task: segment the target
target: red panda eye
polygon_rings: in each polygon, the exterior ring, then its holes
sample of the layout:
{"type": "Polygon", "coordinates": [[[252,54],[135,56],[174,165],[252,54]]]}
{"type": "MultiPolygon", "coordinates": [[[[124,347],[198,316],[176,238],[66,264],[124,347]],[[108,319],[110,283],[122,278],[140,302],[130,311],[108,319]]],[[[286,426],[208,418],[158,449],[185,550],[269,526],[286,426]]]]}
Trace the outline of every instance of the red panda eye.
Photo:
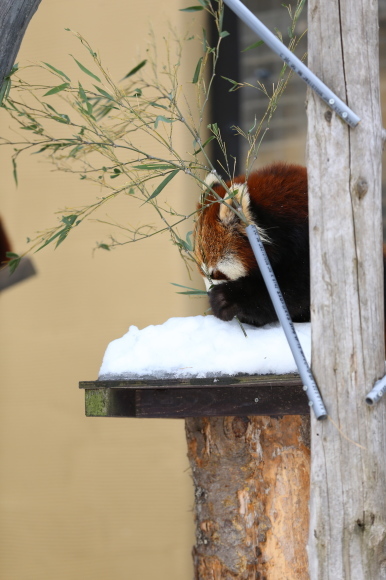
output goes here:
{"type": "Polygon", "coordinates": [[[223,280],[228,281],[229,279],[226,275],[219,270],[214,270],[210,277],[211,277],[212,280],[223,280]]]}

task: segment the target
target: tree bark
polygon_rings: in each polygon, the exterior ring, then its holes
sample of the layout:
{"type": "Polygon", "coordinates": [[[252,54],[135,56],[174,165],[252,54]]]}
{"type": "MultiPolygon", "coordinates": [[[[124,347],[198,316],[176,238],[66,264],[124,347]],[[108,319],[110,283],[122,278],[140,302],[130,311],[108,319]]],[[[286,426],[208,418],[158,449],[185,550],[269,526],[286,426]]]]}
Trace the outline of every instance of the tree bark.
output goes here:
{"type": "Polygon", "coordinates": [[[308,100],[308,154],[311,266],[312,332],[312,367],[331,420],[319,423],[312,419],[311,486],[309,543],[310,576],[312,580],[372,580],[386,578],[386,463],[385,459],[386,409],[385,401],[371,408],[365,405],[365,396],[376,380],[384,376],[382,227],[381,222],[381,166],[382,134],[379,87],[378,26],[378,6],[375,0],[309,0],[309,67],[361,117],[361,123],[352,131],[311,91],[308,100]]]}
{"type": "Polygon", "coordinates": [[[195,486],[196,542],[193,552],[196,580],[305,580],[309,579],[306,549],[308,522],[309,473],[309,418],[302,416],[285,416],[281,418],[263,417],[235,417],[191,418],[186,420],[188,451],[195,486]]]}
{"type": "Polygon", "coordinates": [[[5,78],[10,72],[14,63],[27,27],[33,15],[36,11],[41,1],[42,0],[1,0],[0,5],[0,88],[5,78]]]}

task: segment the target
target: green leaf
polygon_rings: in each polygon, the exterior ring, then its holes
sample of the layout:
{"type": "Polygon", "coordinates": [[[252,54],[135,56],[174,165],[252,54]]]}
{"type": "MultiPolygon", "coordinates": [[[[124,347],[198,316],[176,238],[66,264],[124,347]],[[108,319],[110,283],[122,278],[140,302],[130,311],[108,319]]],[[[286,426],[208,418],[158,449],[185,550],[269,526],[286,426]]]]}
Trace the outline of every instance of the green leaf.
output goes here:
{"type": "Polygon", "coordinates": [[[201,57],[198,62],[196,66],[195,72],[193,78],[192,83],[195,84],[198,82],[199,77],[201,69],[203,58],[204,57],[201,57]]]}
{"type": "Polygon", "coordinates": [[[152,194],[146,201],[145,203],[146,203],[160,194],[160,193],[166,186],[175,176],[180,170],[176,169],[169,174],[157,187],[152,194]]]}
{"type": "Polygon", "coordinates": [[[52,116],[51,118],[56,121],[62,123],[66,124],[70,124],[71,122],[70,118],[65,114],[61,114],[58,116],[52,116]]]}
{"type": "Polygon", "coordinates": [[[93,118],[93,106],[91,102],[89,100],[80,82],[79,83],[79,95],[81,99],[86,105],[87,109],[87,113],[93,118]]]}
{"type": "Polygon", "coordinates": [[[179,284],[174,283],[170,283],[173,285],[177,287],[184,288],[188,290],[189,291],[179,292],[175,292],[179,294],[192,295],[207,295],[207,292],[205,291],[192,288],[184,286],[179,284]]]}
{"type": "Polygon", "coordinates": [[[186,241],[185,241],[187,248],[189,251],[193,251],[193,243],[192,239],[193,231],[189,231],[186,235],[186,241]]]}
{"type": "Polygon", "coordinates": [[[53,88],[46,92],[43,96],[48,96],[62,91],[68,88],[71,85],[67,82],[53,88]]]}
{"type": "Polygon", "coordinates": [[[81,70],[85,73],[99,82],[101,82],[100,78],[90,71],[76,59],[71,55],[81,70]]]}
{"type": "Polygon", "coordinates": [[[242,87],[241,86],[239,83],[231,79],[224,76],[220,77],[229,82],[232,83],[232,87],[229,90],[229,92],[232,92],[237,90],[242,87]]]}
{"type": "Polygon", "coordinates": [[[95,85],[94,86],[98,91],[101,94],[108,99],[113,101],[116,102],[114,98],[111,95],[101,88],[95,85]]]}
{"type": "Polygon", "coordinates": [[[169,111],[169,108],[163,105],[161,105],[155,102],[149,102],[149,104],[155,107],[161,108],[165,110],[169,111]]]}
{"type": "Polygon", "coordinates": [[[11,274],[15,271],[19,264],[20,264],[21,258],[18,254],[11,252],[6,252],[6,257],[9,258],[9,262],[7,264],[11,274]]]}
{"type": "Polygon", "coordinates": [[[122,80],[124,80],[135,74],[137,72],[147,63],[147,61],[146,59],[142,61],[132,69],[124,76],[122,80]]]}
{"type": "Polygon", "coordinates": [[[77,145],[70,151],[69,156],[70,157],[75,158],[78,152],[82,150],[83,149],[83,145],[77,145]]]}
{"type": "Polygon", "coordinates": [[[157,128],[160,121],[168,123],[172,123],[176,121],[176,119],[165,118],[167,117],[160,115],[158,116],[157,116],[154,123],[154,127],[157,128]]]}
{"type": "Polygon", "coordinates": [[[203,10],[205,8],[201,5],[199,6],[195,5],[197,6],[186,7],[188,8],[181,9],[178,11],[189,12],[195,12],[203,10]]]}
{"type": "Polygon", "coordinates": [[[113,179],[117,177],[122,173],[120,169],[118,168],[114,168],[114,175],[111,175],[110,178],[113,179]]]}
{"type": "Polygon", "coordinates": [[[11,77],[16,71],[17,73],[17,71],[19,67],[18,63],[15,63],[12,68],[10,72],[6,77],[7,79],[11,77]]]}
{"type": "Polygon", "coordinates": [[[230,33],[226,31],[222,31],[220,34],[220,38],[224,38],[230,35],[230,33]]]}
{"type": "Polygon", "coordinates": [[[141,164],[143,165],[133,166],[134,169],[152,170],[154,169],[156,170],[160,170],[175,169],[175,166],[168,164],[141,164]]]}
{"type": "Polygon", "coordinates": [[[241,52],[245,52],[252,49],[256,48],[260,46],[265,43],[261,40],[257,42],[250,45],[241,51],[241,52]]]}
{"type": "Polygon", "coordinates": [[[62,223],[63,223],[68,226],[72,226],[75,222],[78,216],[78,214],[71,214],[67,216],[62,216],[62,220],[61,218],[62,223]]]}
{"type": "Polygon", "coordinates": [[[112,250],[111,249],[109,245],[104,243],[99,243],[101,244],[98,244],[97,248],[99,249],[103,249],[108,251],[112,250]]]}
{"type": "Polygon", "coordinates": [[[51,65],[46,62],[43,61],[43,65],[44,64],[55,72],[69,81],[70,81],[70,78],[63,72],[51,65]]]}
{"type": "Polygon", "coordinates": [[[18,185],[17,167],[16,159],[14,158],[12,158],[13,171],[13,175],[16,186],[18,185]]]}
{"type": "Polygon", "coordinates": [[[197,154],[204,149],[206,145],[214,139],[215,139],[215,136],[213,135],[207,139],[199,148],[194,151],[194,154],[197,154]]]}

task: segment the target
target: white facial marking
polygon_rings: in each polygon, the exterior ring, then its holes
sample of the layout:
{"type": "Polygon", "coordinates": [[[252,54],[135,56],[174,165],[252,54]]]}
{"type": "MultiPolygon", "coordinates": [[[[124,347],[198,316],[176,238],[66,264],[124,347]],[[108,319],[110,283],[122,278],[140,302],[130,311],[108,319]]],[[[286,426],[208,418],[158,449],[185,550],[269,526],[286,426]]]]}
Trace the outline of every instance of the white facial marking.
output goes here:
{"type": "Polygon", "coordinates": [[[234,256],[230,255],[223,258],[219,261],[217,265],[217,269],[231,280],[236,280],[241,277],[246,276],[247,272],[244,266],[241,261],[234,256]]]}
{"type": "Polygon", "coordinates": [[[204,273],[203,278],[207,292],[209,291],[211,286],[224,283],[230,280],[236,280],[246,275],[247,271],[239,259],[231,255],[228,255],[220,260],[214,268],[212,267],[208,268],[202,263],[201,268],[204,273]],[[225,275],[228,279],[212,279],[211,275],[217,271],[225,275]]]}

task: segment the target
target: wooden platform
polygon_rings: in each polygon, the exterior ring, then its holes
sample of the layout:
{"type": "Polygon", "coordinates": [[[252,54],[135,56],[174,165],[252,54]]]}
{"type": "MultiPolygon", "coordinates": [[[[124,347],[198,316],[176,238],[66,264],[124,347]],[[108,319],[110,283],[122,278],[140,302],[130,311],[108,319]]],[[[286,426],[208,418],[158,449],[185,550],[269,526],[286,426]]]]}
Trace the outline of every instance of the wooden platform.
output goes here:
{"type": "Polygon", "coordinates": [[[288,415],[305,415],[309,413],[308,399],[302,388],[302,383],[298,375],[239,375],[235,377],[222,377],[206,379],[131,380],[83,381],[78,386],[85,391],[85,411],[87,417],[127,417],[150,418],[180,418],[200,416],[240,416],[263,415],[275,416],[288,415]]]}

